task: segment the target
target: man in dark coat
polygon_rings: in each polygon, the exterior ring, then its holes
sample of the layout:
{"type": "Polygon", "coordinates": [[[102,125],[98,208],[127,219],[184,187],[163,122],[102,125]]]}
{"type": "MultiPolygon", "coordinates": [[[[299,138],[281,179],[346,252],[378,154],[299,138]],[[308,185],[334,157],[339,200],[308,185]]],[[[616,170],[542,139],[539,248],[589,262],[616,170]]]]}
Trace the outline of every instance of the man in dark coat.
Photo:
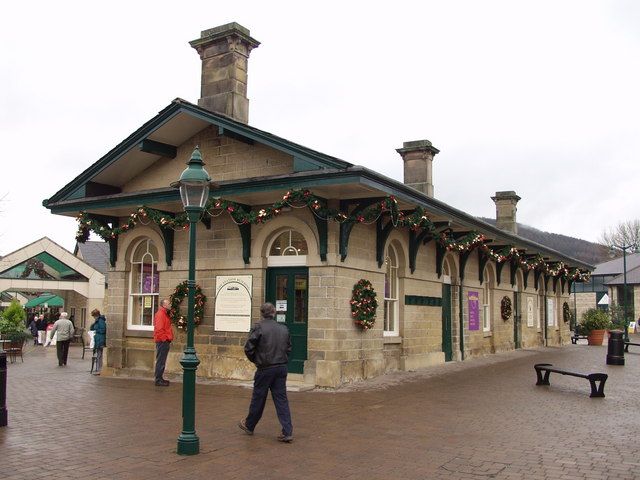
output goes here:
{"type": "Polygon", "coordinates": [[[254,378],[254,389],[247,417],[239,422],[239,428],[251,436],[262,415],[269,389],[271,392],[278,418],[282,428],[281,434],[277,436],[278,441],[289,443],[293,441],[292,424],[286,389],[288,355],[291,351],[290,335],[286,326],[278,323],[274,320],[275,308],[272,303],[264,303],[261,308],[261,320],[251,330],[244,347],[246,356],[257,368],[254,378]]]}

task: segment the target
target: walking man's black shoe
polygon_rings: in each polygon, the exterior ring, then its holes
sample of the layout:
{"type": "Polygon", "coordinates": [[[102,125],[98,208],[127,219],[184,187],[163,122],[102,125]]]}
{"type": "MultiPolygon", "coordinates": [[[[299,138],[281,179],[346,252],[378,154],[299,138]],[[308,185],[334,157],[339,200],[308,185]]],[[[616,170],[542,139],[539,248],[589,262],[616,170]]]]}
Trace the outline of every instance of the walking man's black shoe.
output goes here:
{"type": "Polygon", "coordinates": [[[171,383],[167,380],[160,380],[155,382],[155,386],[169,386],[170,384],[171,383]]]}
{"type": "Polygon", "coordinates": [[[293,436],[289,435],[281,434],[279,434],[277,438],[278,441],[286,443],[290,443],[293,442],[293,436]]]}
{"type": "Polygon", "coordinates": [[[253,431],[249,429],[246,425],[246,421],[247,420],[243,419],[238,423],[239,428],[249,435],[253,435],[253,431]]]}

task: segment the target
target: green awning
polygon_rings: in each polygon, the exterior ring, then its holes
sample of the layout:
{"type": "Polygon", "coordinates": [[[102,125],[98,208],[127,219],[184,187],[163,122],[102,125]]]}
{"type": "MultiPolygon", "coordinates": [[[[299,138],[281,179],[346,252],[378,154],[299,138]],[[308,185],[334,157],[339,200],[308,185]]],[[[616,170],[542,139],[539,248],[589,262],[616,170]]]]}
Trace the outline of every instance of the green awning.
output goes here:
{"type": "Polygon", "coordinates": [[[30,300],[24,305],[24,308],[33,308],[42,305],[46,303],[49,307],[61,307],[65,304],[62,298],[58,296],[50,294],[45,294],[30,300]]]}

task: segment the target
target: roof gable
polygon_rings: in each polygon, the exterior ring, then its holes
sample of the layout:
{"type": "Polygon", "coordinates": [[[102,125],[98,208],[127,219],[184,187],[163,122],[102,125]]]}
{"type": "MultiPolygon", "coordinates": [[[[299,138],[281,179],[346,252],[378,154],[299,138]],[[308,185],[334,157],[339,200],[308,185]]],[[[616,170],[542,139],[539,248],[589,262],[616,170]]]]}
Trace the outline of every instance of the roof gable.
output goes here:
{"type": "Polygon", "coordinates": [[[180,145],[207,127],[216,126],[219,134],[250,144],[258,143],[268,146],[293,157],[293,172],[299,171],[348,168],[352,164],[307,148],[277,136],[212,112],[180,99],[176,99],[127,138],[48,199],[43,200],[44,205],[61,201],[121,193],[123,185],[147,169],[161,158],[174,158],[180,145]]]}
{"type": "Polygon", "coordinates": [[[34,279],[41,280],[55,280],[86,281],[97,276],[104,277],[101,273],[48,238],[43,238],[7,255],[0,260],[0,278],[24,280],[34,279]]]}

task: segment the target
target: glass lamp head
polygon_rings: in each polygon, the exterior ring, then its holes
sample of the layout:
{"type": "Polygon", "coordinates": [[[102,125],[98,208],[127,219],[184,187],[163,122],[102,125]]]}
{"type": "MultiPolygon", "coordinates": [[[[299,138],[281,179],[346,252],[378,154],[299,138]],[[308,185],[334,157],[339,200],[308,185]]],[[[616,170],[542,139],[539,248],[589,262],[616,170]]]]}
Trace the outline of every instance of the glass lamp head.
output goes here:
{"type": "Polygon", "coordinates": [[[211,179],[208,173],[204,168],[204,164],[198,147],[196,147],[192,154],[187,167],[182,173],[178,182],[171,183],[171,187],[179,188],[182,202],[185,210],[203,210],[208,199],[211,179]]]}

